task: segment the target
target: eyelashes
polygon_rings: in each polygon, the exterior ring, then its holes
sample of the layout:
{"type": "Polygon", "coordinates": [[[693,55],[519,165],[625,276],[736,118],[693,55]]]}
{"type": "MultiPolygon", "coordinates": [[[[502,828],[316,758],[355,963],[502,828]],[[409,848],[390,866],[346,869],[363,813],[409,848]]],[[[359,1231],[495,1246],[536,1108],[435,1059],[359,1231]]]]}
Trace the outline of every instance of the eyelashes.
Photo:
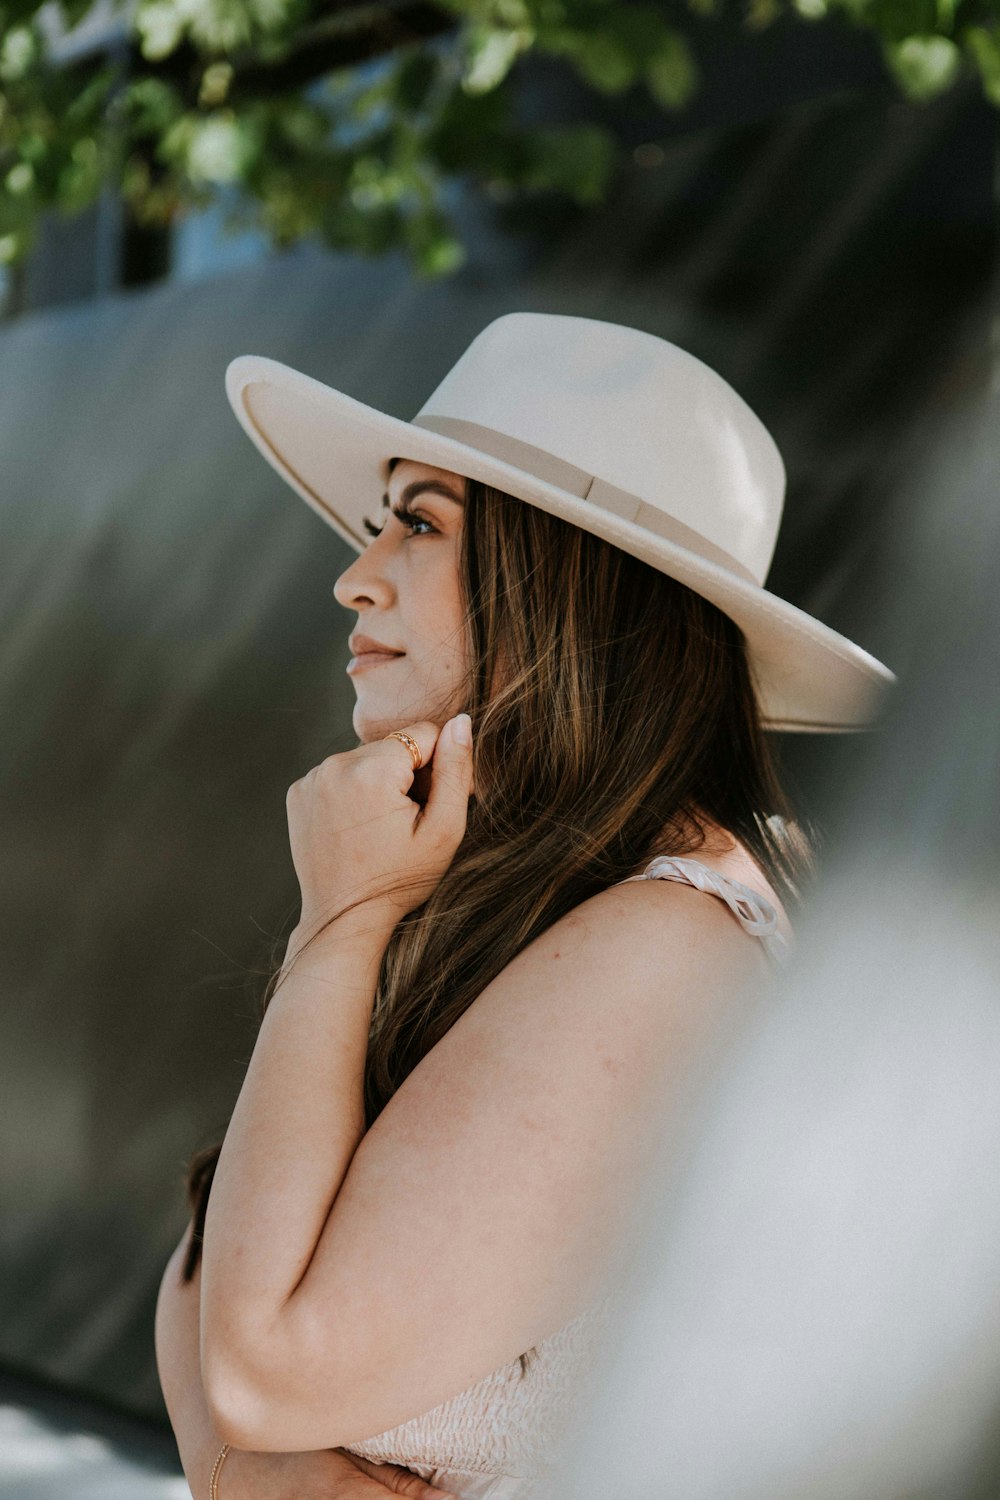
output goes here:
{"type": "MultiPolygon", "coordinates": [[[[390,507],[392,513],[413,535],[413,528],[418,525],[423,525],[429,528],[428,534],[432,533],[435,529],[427,519],[403,506],[390,507]]],[[[377,526],[365,517],[362,523],[368,534],[374,537],[380,535],[385,526],[377,526]]]]}

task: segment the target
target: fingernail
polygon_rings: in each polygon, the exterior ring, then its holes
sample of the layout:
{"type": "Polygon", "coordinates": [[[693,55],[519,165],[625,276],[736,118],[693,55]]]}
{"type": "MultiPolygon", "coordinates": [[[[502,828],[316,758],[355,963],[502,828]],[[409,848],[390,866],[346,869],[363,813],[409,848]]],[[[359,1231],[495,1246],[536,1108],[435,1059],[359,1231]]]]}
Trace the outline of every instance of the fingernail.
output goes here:
{"type": "Polygon", "coordinates": [[[452,733],[456,743],[466,746],[471,745],[471,718],[469,714],[462,712],[452,720],[452,733]]]}

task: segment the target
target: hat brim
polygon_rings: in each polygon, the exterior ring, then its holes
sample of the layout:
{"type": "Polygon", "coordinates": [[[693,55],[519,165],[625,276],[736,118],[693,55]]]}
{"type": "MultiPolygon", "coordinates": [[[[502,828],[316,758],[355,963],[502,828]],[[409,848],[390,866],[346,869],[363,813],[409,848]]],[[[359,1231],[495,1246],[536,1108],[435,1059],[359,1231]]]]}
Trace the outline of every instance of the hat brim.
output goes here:
{"type": "Polygon", "coordinates": [[[765,729],[792,732],[849,732],[873,727],[895,674],[874,656],[787,601],[680,546],[563,489],[465,443],[379,411],[279,361],[259,355],[243,355],[232,359],[225,372],[226,395],[239,422],[267,461],[316,513],[358,553],[368,544],[363,519],[377,514],[387,481],[387,461],[395,455],[436,466],[494,486],[598,536],[694,589],[731,617],[744,633],[765,729]]]}

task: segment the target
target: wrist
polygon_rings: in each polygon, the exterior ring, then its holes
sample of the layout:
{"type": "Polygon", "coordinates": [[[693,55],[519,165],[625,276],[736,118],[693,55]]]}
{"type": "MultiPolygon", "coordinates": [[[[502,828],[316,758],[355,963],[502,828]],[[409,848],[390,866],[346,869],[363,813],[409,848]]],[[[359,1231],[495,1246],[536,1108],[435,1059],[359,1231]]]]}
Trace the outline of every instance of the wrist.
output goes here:
{"type": "Polygon", "coordinates": [[[229,1453],[231,1446],[227,1441],[221,1447],[215,1458],[209,1482],[208,1494],[209,1500],[217,1500],[218,1477],[229,1453]]]}
{"type": "Polygon", "coordinates": [[[199,1500],[209,1500],[212,1470],[224,1441],[213,1429],[194,1441],[182,1430],[174,1426],[174,1432],[182,1470],[192,1496],[199,1500]]]}
{"type": "Polygon", "coordinates": [[[308,942],[310,953],[329,947],[347,949],[374,958],[380,958],[388,943],[398,920],[398,914],[373,902],[366,902],[345,912],[331,921],[323,914],[303,912],[288,937],[285,962],[289,963],[308,942]]]}

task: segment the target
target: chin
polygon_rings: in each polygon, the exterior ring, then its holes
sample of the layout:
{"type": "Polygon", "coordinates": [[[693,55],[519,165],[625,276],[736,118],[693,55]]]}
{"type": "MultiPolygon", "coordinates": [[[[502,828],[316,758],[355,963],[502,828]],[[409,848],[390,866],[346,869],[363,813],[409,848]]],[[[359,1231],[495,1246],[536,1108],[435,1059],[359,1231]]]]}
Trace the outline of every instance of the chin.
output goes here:
{"type": "Polygon", "coordinates": [[[355,732],[361,743],[372,743],[382,738],[394,730],[402,728],[407,724],[415,722],[422,716],[417,712],[389,715],[380,715],[365,710],[357,703],[352,719],[355,732]]]}

